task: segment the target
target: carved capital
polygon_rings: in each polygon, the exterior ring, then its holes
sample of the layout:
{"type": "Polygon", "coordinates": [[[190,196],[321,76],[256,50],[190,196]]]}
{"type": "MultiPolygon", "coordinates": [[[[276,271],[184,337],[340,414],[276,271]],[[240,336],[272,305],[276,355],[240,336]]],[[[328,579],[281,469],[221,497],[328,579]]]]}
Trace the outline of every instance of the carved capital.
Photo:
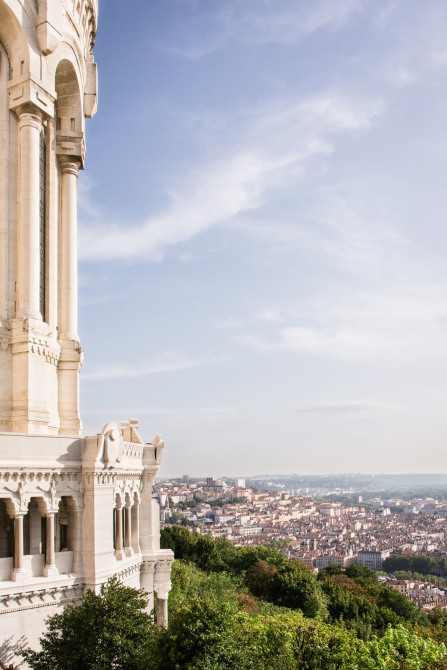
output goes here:
{"type": "Polygon", "coordinates": [[[155,583],[158,589],[158,585],[169,584],[170,586],[170,578],[173,560],[158,560],[155,565],[154,578],[155,583]]]}
{"type": "Polygon", "coordinates": [[[144,574],[154,574],[155,565],[155,561],[147,561],[145,559],[141,565],[141,573],[144,574]]]}
{"type": "Polygon", "coordinates": [[[35,129],[39,132],[42,130],[43,124],[43,116],[42,112],[38,109],[34,108],[30,105],[26,105],[16,110],[18,117],[18,125],[20,130],[25,127],[31,127],[35,129]]]}
{"type": "Polygon", "coordinates": [[[59,155],[59,162],[61,169],[62,174],[71,174],[78,178],[79,170],[81,166],[81,160],[71,157],[73,156],[59,155]]]}
{"type": "Polygon", "coordinates": [[[163,600],[168,598],[169,591],[171,590],[171,584],[169,583],[166,583],[162,584],[154,585],[154,591],[156,594],[158,599],[163,600]]]}

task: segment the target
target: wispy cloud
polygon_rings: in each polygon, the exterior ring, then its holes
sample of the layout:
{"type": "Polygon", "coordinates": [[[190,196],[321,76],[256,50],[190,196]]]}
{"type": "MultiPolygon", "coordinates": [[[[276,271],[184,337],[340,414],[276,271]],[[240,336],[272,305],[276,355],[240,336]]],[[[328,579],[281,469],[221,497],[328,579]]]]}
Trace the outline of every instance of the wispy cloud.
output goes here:
{"type": "Polygon", "coordinates": [[[237,154],[226,160],[210,165],[180,186],[181,190],[171,191],[172,203],[167,212],[151,219],[141,226],[131,228],[122,226],[88,228],[83,227],[80,233],[80,253],[81,259],[113,260],[119,258],[130,260],[135,259],[139,260],[157,257],[163,248],[186,240],[236,215],[240,212],[259,207],[272,175],[279,172],[296,159],[293,155],[285,155],[275,158],[247,152],[237,154]]]}
{"type": "Polygon", "coordinates": [[[393,411],[402,409],[399,406],[382,402],[374,401],[335,401],[333,402],[317,403],[301,407],[298,411],[305,413],[341,414],[348,413],[372,413],[393,411]]]}
{"type": "Polygon", "coordinates": [[[447,66],[447,50],[445,40],[445,28],[447,21],[447,8],[444,3],[430,3],[429,11],[420,12],[420,7],[415,3],[409,3],[405,0],[399,0],[394,2],[387,3],[387,7],[382,7],[372,16],[372,23],[393,46],[383,51],[376,60],[376,76],[398,88],[403,88],[414,85],[426,78],[432,72],[447,66]]]}
{"type": "Polygon", "coordinates": [[[339,287],[337,296],[328,288],[327,300],[313,296],[314,303],[301,305],[301,313],[298,306],[288,313],[284,309],[281,316],[285,324],[266,323],[261,332],[256,326],[256,320],[247,321],[244,328],[239,328],[234,334],[234,340],[243,346],[266,353],[279,352],[371,364],[402,365],[423,361],[445,359],[445,339],[447,335],[447,280],[445,284],[434,285],[410,283],[394,294],[388,289],[381,292],[370,293],[360,290],[344,295],[339,287]]]}
{"type": "Polygon", "coordinates": [[[224,415],[233,415],[240,411],[240,407],[232,404],[227,406],[215,406],[193,407],[189,408],[181,407],[161,407],[157,406],[151,407],[117,407],[98,409],[91,409],[87,408],[83,409],[83,415],[94,416],[103,416],[101,415],[126,417],[139,416],[175,416],[176,418],[185,416],[192,417],[214,417],[224,415]]]}
{"type": "Polygon", "coordinates": [[[242,327],[245,323],[240,319],[238,319],[231,317],[228,318],[220,319],[214,322],[214,327],[221,329],[233,329],[242,327]]]}
{"type": "Polygon", "coordinates": [[[82,379],[89,381],[101,381],[124,378],[137,378],[164,373],[178,372],[189,370],[222,360],[222,357],[211,354],[198,358],[184,358],[174,353],[165,353],[155,362],[148,362],[142,363],[141,361],[103,364],[98,368],[88,371],[82,374],[82,379]]]}
{"type": "Polygon", "coordinates": [[[377,199],[372,204],[369,190],[364,194],[363,184],[357,183],[352,179],[350,185],[350,196],[335,184],[332,188],[315,186],[306,192],[306,198],[300,202],[300,210],[284,220],[263,218],[262,213],[258,215],[255,222],[248,216],[240,216],[233,224],[239,231],[270,245],[270,249],[289,251],[293,249],[320,258],[325,258],[325,268],[337,268],[345,274],[355,274],[364,277],[382,277],[386,267],[393,264],[395,268],[401,260],[402,253],[408,245],[408,240],[396,228],[396,223],[386,211],[386,206],[380,207],[377,199]]]}
{"type": "Polygon", "coordinates": [[[218,157],[195,166],[169,192],[171,202],[167,210],[136,226],[132,226],[102,221],[90,206],[89,225],[80,225],[79,255],[82,260],[109,260],[123,259],[129,262],[159,259],[165,249],[230,221],[242,214],[261,207],[268,192],[275,188],[282,188],[293,177],[294,181],[305,172],[308,162],[318,157],[331,155],[339,132],[356,132],[368,130],[376,117],[383,112],[383,103],[379,101],[350,101],[342,96],[324,95],[300,101],[279,101],[243,111],[231,126],[231,137],[224,137],[213,146],[218,157]]]}
{"type": "Polygon", "coordinates": [[[319,30],[324,29],[331,31],[341,29],[349,23],[353,15],[360,13],[367,4],[366,0],[315,0],[311,3],[299,2],[295,0],[251,0],[244,2],[221,2],[218,10],[206,16],[206,25],[193,15],[191,20],[183,25],[183,35],[175,42],[161,47],[175,55],[190,58],[200,58],[233,44],[252,45],[273,43],[287,45],[300,42],[319,30]]]}

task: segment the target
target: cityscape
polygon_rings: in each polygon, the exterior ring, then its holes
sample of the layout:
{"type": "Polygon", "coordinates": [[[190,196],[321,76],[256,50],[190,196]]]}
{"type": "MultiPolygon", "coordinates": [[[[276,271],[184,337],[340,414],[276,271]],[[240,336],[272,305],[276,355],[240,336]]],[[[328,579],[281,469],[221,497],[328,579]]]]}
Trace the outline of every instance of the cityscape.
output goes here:
{"type": "MultiPolygon", "coordinates": [[[[360,494],[350,496],[355,499],[354,505],[327,499],[338,495],[316,493],[304,495],[297,491],[259,489],[243,478],[233,479],[218,479],[212,476],[202,479],[191,478],[187,474],[181,479],[159,480],[153,488],[160,506],[161,528],[176,524],[187,526],[196,533],[226,538],[238,546],[245,546],[278,543],[289,558],[304,562],[317,571],[332,566],[346,567],[354,563],[383,572],[382,579],[415,602],[425,611],[436,607],[447,608],[447,588],[441,583],[445,580],[397,579],[387,569],[387,560],[394,555],[427,555],[439,561],[447,556],[447,500],[430,497],[406,497],[368,496],[367,500],[360,494]]],[[[346,497],[346,493],[339,493],[338,497],[346,497]]]]}

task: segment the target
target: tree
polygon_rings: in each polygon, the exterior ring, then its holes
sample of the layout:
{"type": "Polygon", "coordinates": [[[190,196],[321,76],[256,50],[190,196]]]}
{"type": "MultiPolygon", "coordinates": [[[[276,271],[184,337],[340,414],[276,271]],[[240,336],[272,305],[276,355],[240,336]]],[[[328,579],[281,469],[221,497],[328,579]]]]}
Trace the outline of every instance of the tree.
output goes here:
{"type": "Polygon", "coordinates": [[[429,670],[442,669],[447,653],[446,647],[442,644],[436,644],[433,640],[427,639],[408,630],[402,624],[393,628],[389,626],[381,639],[376,638],[366,643],[360,642],[360,648],[364,650],[358,654],[361,659],[358,667],[367,670],[429,670]]]}
{"type": "Polygon", "coordinates": [[[246,573],[244,580],[244,584],[254,596],[264,598],[268,595],[269,583],[272,578],[278,573],[277,567],[266,562],[267,561],[260,560],[249,568],[246,573]]]}
{"type": "Polygon", "coordinates": [[[315,577],[308,569],[298,562],[289,561],[285,566],[280,569],[268,582],[268,599],[272,602],[277,605],[295,609],[301,609],[304,614],[309,617],[313,617],[317,616],[324,618],[327,614],[327,599],[315,577]]]}
{"type": "Polygon", "coordinates": [[[99,595],[90,590],[83,595],[81,605],[72,604],[67,606],[62,613],[55,614],[47,620],[47,631],[40,640],[41,651],[25,650],[23,655],[29,667],[35,670],[96,670],[146,670],[150,667],[151,647],[157,631],[151,617],[143,610],[147,606],[148,598],[144,591],[123,586],[115,577],[101,586],[99,595]]]}

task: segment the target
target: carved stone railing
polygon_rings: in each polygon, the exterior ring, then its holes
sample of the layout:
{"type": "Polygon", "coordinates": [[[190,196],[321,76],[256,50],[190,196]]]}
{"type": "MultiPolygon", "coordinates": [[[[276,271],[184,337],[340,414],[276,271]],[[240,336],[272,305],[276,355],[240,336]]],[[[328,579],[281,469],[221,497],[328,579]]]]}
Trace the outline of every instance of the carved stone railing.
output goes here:
{"type": "Polygon", "coordinates": [[[123,441],[123,451],[122,455],[124,461],[138,461],[141,465],[143,454],[143,447],[144,445],[136,443],[127,442],[123,441]]]}

